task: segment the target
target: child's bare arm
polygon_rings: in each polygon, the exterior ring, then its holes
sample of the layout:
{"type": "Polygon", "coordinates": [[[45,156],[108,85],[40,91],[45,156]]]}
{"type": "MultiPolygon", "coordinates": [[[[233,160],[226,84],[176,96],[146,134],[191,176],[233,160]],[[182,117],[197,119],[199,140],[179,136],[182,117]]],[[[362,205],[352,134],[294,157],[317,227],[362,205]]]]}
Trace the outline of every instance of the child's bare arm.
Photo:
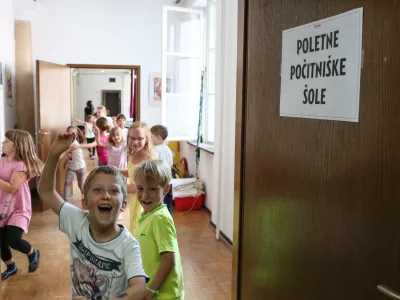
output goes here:
{"type": "Polygon", "coordinates": [[[119,170],[127,179],[129,176],[129,174],[127,169],[119,169],[119,170]]]}
{"type": "Polygon", "coordinates": [[[80,143],[79,148],[93,148],[97,146],[97,143],[95,142],[91,142],[93,143],[85,144],[81,144],[80,143]]]}
{"type": "Polygon", "coordinates": [[[127,187],[127,193],[132,194],[132,193],[136,193],[136,185],[134,184],[128,184],[127,187]]]}
{"type": "Polygon", "coordinates": [[[134,277],[136,278],[131,278],[129,281],[129,288],[111,300],[123,299],[128,300],[141,300],[145,299],[146,287],[146,282],[144,277],[134,277]]]}
{"type": "Polygon", "coordinates": [[[50,150],[39,184],[38,189],[39,194],[49,208],[50,207],[58,216],[64,201],[58,193],[55,188],[56,180],[56,172],[58,163],[61,155],[67,150],[68,150],[74,139],[74,134],[69,134],[60,134],[50,150]]]}
{"type": "MultiPolygon", "coordinates": [[[[153,278],[150,288],[155,291],[159,291],[167,278],[170,272],[173,268],[175,265],[175,253],[173,252],[164,252],[162,255],[161,261],[159,266],[153,278]]],[[[146,299],[153,299],[154,295],[149,291],[147,291],[146,294],[146,299]]]]}
{"type": "Polygon", "coordinates": [[[72,118],[72,121],[77,123],[80,124],[84,125],[87,123],[74,118],[72,118]]]}
{"type": "Polygon", "coordinates": [[[6,181],[0,179],[0,189],[7,193],[13,193],[17,191],[22,185],[26,180],[26,173],[21,171],[17,172],[14,172],[11,177],[10,182],[6,182],[6,181]]]}
{"type": "Polygon", "coordinates": [[[100,139],[100,134],[97,128],[95,131],[95,136],[97,145],[101,146],[99,147],[105,147],[105,149],[108,145],[107,143],[103,143],[100,139]]]}

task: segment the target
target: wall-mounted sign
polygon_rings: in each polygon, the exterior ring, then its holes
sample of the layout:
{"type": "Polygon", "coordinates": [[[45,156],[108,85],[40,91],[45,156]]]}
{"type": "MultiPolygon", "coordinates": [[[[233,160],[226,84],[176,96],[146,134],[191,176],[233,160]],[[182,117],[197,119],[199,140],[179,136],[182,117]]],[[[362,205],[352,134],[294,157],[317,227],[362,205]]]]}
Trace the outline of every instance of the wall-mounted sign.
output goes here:
{"type": "Polygon", "coordinates": [[[339,120],[343,121],[358,122],[360,87],[360,77],[362,62],[362,32],[363,8],[352,11],[309,24],[283,31],[282,51],[280,116],[320,119],[339,120]]]}

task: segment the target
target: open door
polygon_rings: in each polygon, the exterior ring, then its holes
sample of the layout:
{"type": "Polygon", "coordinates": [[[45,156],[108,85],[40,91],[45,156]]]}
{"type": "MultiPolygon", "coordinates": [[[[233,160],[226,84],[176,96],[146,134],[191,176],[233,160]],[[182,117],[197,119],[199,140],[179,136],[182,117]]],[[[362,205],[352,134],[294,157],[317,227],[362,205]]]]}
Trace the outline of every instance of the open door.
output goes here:
{"type": "MultiPolygon", "coordinates": [[[[38,149],[40,159],[45,162],[51,146],[59,133],[64,132],[71,123],[71,78],[70,67],[42,61],[36,61],[37,107],[37,117],[38,131],[36,135],[38,139],[38,149]]],[[[57,174],[57,190],[62,196],[66,171],[62,166],[64,164],[60,162],[57,174]]],[[[46,208],[42,200],[40,200],[40,207],[43,212],[46,208]]]]}

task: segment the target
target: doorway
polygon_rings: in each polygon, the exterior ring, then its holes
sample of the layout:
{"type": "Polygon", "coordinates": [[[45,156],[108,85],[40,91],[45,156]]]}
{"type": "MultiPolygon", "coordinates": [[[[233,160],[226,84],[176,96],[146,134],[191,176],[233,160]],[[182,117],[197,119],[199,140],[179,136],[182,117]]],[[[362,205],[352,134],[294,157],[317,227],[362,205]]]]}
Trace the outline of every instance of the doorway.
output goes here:
{"type": "MultiPolygon", "coordinates": [[[[132,122],[140,120],[141,97],[140,89],[141,79],[141,67],[137,65],[108,65],[86,64],[68,64],[67,66],[75,70],[86,71],[87,73],[94,72],[105,75],[109,74],[109,83],[113,82],[117,84],[119,80],[113,81],[111,79],[115,79],[115,73],[125,73],[124,77],[128,79],[123,87],[115,89],[111,86],[106,86],[111,88],[106,88],[99,86],[95,92],[99,95],[91,96],[95,99],[87,99],[84,101],[92,100],[95,107],[99,105],[104,105],[110,112],[109,116],[115,116],[120,113],[124,114],[129,122],[132,122]],[[120,95],[120,102],[118,108],[115,103],[110,102],[114,107],[112,111],[105,105],[103,91],[114,91],[124,89],[120,95]],[[127,82],[129,82],[129,87],[127,87],[127,82]],[[125,99],[129,98],[129,100],[125,99]]],[[[74,115],[78,109],[74,100],[75,95],[72,89],[71,99],[72,103],[72,114],[74,115]]]]}
{"type": "Polygon", "coordinates": [[[107,114],[110,116],[117,116],[121,111],[121,92],[120,90],[116,91],[103,90],[102,93],[102,101],[103,105],[107,108],[107,114]]]}
{"type": "MultiPolygon", "coordinates": [[[[50,148],[58,134],[64,132],[71,123],[74,109],[74,89],[72,88],[73,80],[71,69],[77,68],[88,69],[94,69],[101,73],[102,70],[128,70],[130,78],[130,91],[129,96],[131,100],[129,108],[126,117],[132,120],[140,120],[140,90],[141,70],[140,66],[130,65],[103,65],[75,64],[63,65],[37,60],[36,65],[36,125],[35,135],[39,156],[42,161],[46,161],[50,148]]],[[[57,189],[62,195],[65,178],[65,169],[60,167],[57,176],[57,189]]],[[[47,209],[40,198],[39,206],[39,210],[43,211],[47,209]]],[[[104,89],[99,88],[98,92],[104,89]]],[[[83,114],[81,119],[84,119],[83,114]]],[[[60,162],[59,166],[63,165],[60,162]]]]}

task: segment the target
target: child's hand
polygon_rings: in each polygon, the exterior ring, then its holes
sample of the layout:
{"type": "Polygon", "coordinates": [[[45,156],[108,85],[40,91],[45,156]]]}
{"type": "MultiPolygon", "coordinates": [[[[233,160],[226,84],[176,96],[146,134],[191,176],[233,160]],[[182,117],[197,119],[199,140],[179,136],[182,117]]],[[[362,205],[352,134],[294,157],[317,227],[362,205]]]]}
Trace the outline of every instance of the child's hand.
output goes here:
{"type": "Polygon", "coordinates": [[[153,300],[155,296],[154,294],[147,290],[146,289],[145,300],[153,300]]]}
{"type": "Polygon", "coordinates": [[[93,127],[93,131],[95,134],[96,135],[100,134],[99,133],[99,128],[96,126],[93,127]]]}
{"type": "Polygon", "coordinates": [[[70,133],[61,133],[63,134],[59,134],[55,142],[54,142],[50,151],[52,155],[60,156],[63,153],[67,150],[69,149],[75,138],[75,134],[74,133],[68,134],[70,133]]]}

